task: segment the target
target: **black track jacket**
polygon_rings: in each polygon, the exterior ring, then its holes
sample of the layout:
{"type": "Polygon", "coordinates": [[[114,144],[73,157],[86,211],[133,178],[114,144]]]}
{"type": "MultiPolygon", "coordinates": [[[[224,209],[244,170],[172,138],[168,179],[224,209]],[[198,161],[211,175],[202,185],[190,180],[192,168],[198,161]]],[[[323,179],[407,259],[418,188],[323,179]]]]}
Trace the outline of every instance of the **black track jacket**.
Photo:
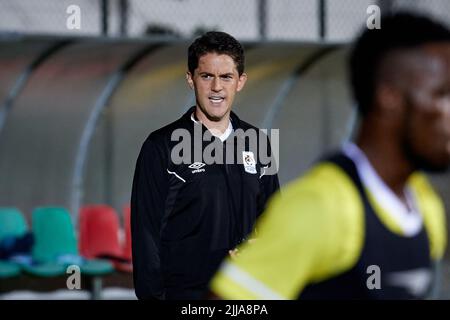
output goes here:
{"type": "MultiPolygon", "coordinates": [[[[240,138],[233,137],[233,133],[222,143],[218,138],[214,138],[223,148],[224,159],[229,144],[234,144],[234,162],[205,164],[204,161],[194,161],[194,148],[204,150],[211,141],[201,141],[196,147],[192,137],[191,145],[192,159],[189,163],[174,164],[171,154],[173,148],[180,142],[171,140],[173,131],[180,128],[185,129],[194,136],[194,125],[204,133],[207,129],[203,125],[195,123],[191,118],[196,108],[194,106],[178,120],[150,134],[144,143],[137,160],[133,183],[131,203],[131,218],[134,283],[136,294],[139,299],[200,299],[204,297],[210,279],[230,249],[234,249],[253,229],[255,220],[263,212],[267,199],[279,188],[278,175],[264,175],[264,166],[260,161],[257,150],[253,150],[250,143],[245,143],[245,153],[238,150],[236,143],[240,138]],[[255,163],[252,168],[236,162],[237,158],[246,156],[249,152],[254,154],[255,163]]],[[[241,120],[232,112],[230,116],[234,131],[239,128],[244,130],[256,128],[241,120]]]]}

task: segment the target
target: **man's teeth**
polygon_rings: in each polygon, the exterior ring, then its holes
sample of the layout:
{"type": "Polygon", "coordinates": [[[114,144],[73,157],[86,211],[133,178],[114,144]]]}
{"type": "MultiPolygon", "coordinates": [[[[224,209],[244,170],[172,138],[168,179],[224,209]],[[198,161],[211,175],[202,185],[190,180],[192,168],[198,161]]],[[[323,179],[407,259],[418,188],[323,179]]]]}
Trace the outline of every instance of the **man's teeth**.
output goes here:
{"type": "Polygon", "coordinates": [[[224,98],[220,97],[210,97],[209,99],[212,101],[216,102],[220,102],[224,100],[224,98]]]}

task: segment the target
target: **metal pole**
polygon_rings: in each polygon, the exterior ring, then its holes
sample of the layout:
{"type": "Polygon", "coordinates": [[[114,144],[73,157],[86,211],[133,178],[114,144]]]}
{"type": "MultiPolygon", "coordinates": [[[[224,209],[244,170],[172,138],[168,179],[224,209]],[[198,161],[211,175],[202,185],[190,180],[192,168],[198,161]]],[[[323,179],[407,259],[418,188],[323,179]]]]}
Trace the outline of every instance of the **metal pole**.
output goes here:
{"type": "Polygon", "coordinates": [[[105,192],[104,197],[105,203],[112,205],[115,205],[113,197],[113,163],[114,145],[113,141],[114,141],[113,113],[111,109],[107,108],[104,113],[105,127],[105,136],[104,147],[105,145],[104,154],[104,181],[105,183],[104,188],[105,192]]]}
{"type": "Polygon", "coordinates": [[[266,24],[267,22],[267,1],[265,0],[260,0],[259,3],[258,11],[259,21],[259,30],[260,40],[265,40],[267,36],[266,24]]]}
{"type": "Polygon", "coordinates": [[[72,43],[72,41],[62,41],[52,45],[46,49],[22,71],[9,91],[2,105],[0,102],[0,135],[2,130],[6,123],[8,115],[11,111],[16,100],[19,96],[27,84],[34,71],[43,63],[47,61],[50,57],[68,45],[72,43]]]}
{"type": "Polygon", "coordinates": [[[276,118],[281,111],[283,105],[288,96],[292,91],[294,89],[295,85],[304,74],[314,66],[322,59],[327,55],[330,54],[339,48],[339,46],[328,46],[324,48],[314,52],[308,57],[301,62],[293,71],[291,74],[284,82],[281,86],[270,107],[264,118],[262,128],[273,128],[273,124],[276,118]]]}
{"type": "Polygon", "coordinates": [[[109,5],[109,1],[107,0],[102,0],[100,1],[101,23],[101,35],[106,36],[107,36],[108,32],[108,23],[109,5]]]}
{"type": "Polygon", "coordinates": [[[120,25],[120,34],[121,36],[125,36],[127,35],[128,27],[128,20],[129,8],[129,4],[128,0],[119,0],[119,5],[120,25]]]}
{"type": "Polygon", "coordinates": [[[319,19],[319,38],[322,40],[324,40],[326,36],[326,4],[325,0],[319,0],[318,4],[319,8],[318,7],[319,19]]]}
{"type": "Polygon", "coordinates": [[[127,74],[139,61],[152,52],[162,47],[162,43],[153,43],[138,51],[127,61],[111,76],[91,109],[91,113],[82,132],[76,153],[74,166],[72,174],[71,191],[70,209],[72,213],[72,222],[77,227],[79,210],[83,198],[84,176],[85,166],[91,142],[96,128],[101,115],[107,106],[113,94],[125,78],[127,74]]]}
{"type": "Polygon", "coordinates": [[[94,276],[89,280],[91,281],[90,286],[91,284],[91,300],[101,300],[102,298],[102,289],[103,285],[102,278],[99,276],[94,276]]]}

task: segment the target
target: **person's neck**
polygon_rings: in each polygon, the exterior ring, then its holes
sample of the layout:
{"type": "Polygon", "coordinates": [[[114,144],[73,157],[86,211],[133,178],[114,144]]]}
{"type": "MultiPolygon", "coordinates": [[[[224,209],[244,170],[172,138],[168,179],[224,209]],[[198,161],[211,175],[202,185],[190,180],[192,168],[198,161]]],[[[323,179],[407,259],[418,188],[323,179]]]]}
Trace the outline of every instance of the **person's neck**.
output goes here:
{"type": "Polygon", "coordinates": [[[375,129],[373,125],[367,124],[363,124],[356,140],[358,147],[362,150],[372,166],[379,176],[392,191],[403,201],[405,201],[405,196],[404,192],[407,181],[410,176],[414,171],[414,167],[405,155],[399,142],[391,136],[385,130],[375,129]]]}
{"type": "Polygon", "coordinates": [[[200,121],[209,131],[215,135],[222,135],[227,129],[229,125],[230,120],[230,116],[229,113],[227,114],[218,121],[214,121],[209,119],[208,118],[198,107],[195,110],[195,116],[199,122],[200,121]]]}

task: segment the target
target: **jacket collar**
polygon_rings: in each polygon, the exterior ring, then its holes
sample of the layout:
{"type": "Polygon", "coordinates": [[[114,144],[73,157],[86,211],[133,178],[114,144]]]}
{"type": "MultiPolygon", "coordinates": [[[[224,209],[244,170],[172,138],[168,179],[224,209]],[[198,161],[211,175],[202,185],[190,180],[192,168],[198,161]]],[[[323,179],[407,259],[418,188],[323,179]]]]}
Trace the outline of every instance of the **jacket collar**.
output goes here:
{"type": "MultiPolygon", "coordinates": [[[[241,121],[237,115],[232,111],[230,113],[230,119],[234,130],[235,129],[242,128],[241,123],[241,121]]],[[[192,122],[191,117],[192,113],[194,113],[196,108],[196,106],[193,106],[181,117],[190,122],[192,122]]]]}

